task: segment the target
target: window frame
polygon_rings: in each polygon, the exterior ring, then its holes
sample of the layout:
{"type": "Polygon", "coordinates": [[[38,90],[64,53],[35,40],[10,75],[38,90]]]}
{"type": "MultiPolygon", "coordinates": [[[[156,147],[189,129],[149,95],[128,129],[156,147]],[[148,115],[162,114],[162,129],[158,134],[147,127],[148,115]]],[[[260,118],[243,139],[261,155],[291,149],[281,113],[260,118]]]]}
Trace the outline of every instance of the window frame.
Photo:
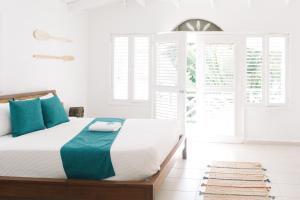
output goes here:
{"type": "Polygon", "coordinates": [[[137,106],[138,105],[143,106],[147,105],[151,103],[151,81],[152,75],[151,71],[152,67],[152,34],[115,34],[115,33],[110,35],[110,59],[109,78],[110,90],[108,100],[108,104],[115,105],[137,106]],[[148,37],[149,39],[149,54],[148,85],[148,99],[146,100],[138,100],[134,99],[134,72],[135,64],[134,55],[135,45],[134,41],[135,37],[148,37]],[[128,99],[115,99],[114,96],[114,42],[116,37],[127,37],[128,39],[128,99]]]}
{"type": "MultiPolygon", "coordinates": [[[[245,83],[244,96],[244,104],[248,107],[256,107],[279,108],[283,108],[288,106],[290,101],[289,95],[290,81],[291,78],[290,73],[290,35],[287,33],[274,33],[270,34],[247,34],[245,40],[245,44],[247,43],[247,39],[250,38],[255,38],[257,37],[262,38],[263,42],[262,43],[263,48],[262,55],[263,53],[262,80],[262,99],[261,103],[248,103],[246,100],[246,85],[245,83]],[[285,102],[283,103],[270,103],[269,98],[269,39],[273,37],[281,37],[285,38],[286,44],[285,43],[286,48],[285,57],[286,57],[285,62],[285,72],[286,72],[284,77],[285,85],[285,102]]],[[[247,65],[245,62],[245,68],[243,78],[246,84],[246,77],[247,65]]],[[[247,51],[247,45],[245,45],[245,54],[247,51]]]]}

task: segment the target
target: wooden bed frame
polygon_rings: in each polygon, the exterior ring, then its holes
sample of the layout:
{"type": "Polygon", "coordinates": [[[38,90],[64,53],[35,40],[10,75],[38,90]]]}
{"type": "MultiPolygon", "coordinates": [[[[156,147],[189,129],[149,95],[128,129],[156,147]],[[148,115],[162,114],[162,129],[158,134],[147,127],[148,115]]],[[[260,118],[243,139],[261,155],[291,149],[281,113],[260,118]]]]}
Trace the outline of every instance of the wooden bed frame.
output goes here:
{"type": "MultiPolygon", "coordinates": [[[[59,179],[31,178],[9,177],[0,177],[0,200],[155,200],[155,193],[159,191],[161,185],[173,166],[181,150],[183,159],[186,159],[186,148],[187,142],[186,137],[182,135],[167,157],[161,165],[160,171],[148,179],[143,181],[101,181],[81,180],[59,179]]],[[[21,100],[44,96],[50,93],[56,94],[56,90],[45,91],[8,95],[0,96],[0,103],[5,103],[12,99],[16,99],[21,100]]]]}

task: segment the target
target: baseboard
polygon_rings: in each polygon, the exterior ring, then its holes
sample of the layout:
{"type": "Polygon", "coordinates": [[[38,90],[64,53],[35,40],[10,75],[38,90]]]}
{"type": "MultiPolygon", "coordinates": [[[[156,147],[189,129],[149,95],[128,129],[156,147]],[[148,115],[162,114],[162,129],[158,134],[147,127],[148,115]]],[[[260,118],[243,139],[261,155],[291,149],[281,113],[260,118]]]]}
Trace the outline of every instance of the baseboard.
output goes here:
{"type": "Polygon", "coordinates": [[[298,140],[293,141],[283,140],[282,141],[276,140],[245,140],[244,143],[247,144],[258,144],[273,145],[294,145],[298,146],[299,145],[300,147],[300,141],[298,140]]]}

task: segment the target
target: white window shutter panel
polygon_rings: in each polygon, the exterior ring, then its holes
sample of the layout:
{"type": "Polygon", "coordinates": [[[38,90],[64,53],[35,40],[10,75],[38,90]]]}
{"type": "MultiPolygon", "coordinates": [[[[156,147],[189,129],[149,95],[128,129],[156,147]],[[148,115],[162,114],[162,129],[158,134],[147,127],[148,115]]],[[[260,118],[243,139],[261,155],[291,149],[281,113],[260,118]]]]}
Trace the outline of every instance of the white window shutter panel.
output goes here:
{"type": "Polygon", "coordinates": [[[116,100],[127,100],[128,98],[128,91],[129,61],[129,38],[125,36],[121,36],[119,37],[115,37],[113,43],[113,94],[113,98],[116,100]]]}
{"type": "Polygon", "coordinates": [[[164,42],[162,43],[158,43],[157,48],[157,53],[156,57],[157,61],[157,69],[156,78],[157,82],[156,84],[160,86],[176,86],[177,84],[177,75],[178,77],[177,71],[178,51],[178,44],[175,42],[164,42]]]}
{"type": "Polygon", "coordinates": [[[149,69],[150,63],[150,38],[148,37],[135,37],[134,40],[134,81],[133,86],[134,100],[148,100],[149,98],[149,73],[150,67],[149,69]]]}
{"type": "Polygon", "coordinates": [[[286,75],[286,38],[284,37],[270,37],[269,40],[269,62],[268,60],[269,66],[269,79],[268,83],[269,95],[269,103],[272,104],[281,104],[285,103],[286,83],[286,79],[285,81],[286,75]]]}
{"type": "Polygon", "coordinates": [[[178,42],[159,42],[156,46],[156,72],[155,76],[156,80],[155,105],[155,117],[159,119],[178,119],[178,94],[175,88],[178,84],[177,75],[178,77],[178,71],[177,67],[178,61],[178,42]]]}
{"type": "Polygon", "coordinates": [[[247,42],[246,47],[247,45],[246,56],[246,103],[256,104],[257,103],[262,103],[263,97],[263,38],[259,37],[254,37],[252,38],[247,38],[247,42]]]}
{"type": "Polygon", "coordinates": [[[156,118],[159,119],[177,119],[177,113],[178,105],[177,98],[178,100],[177,93],[173,92],[158,92],[160,91],[156,92],[156,118]]]}

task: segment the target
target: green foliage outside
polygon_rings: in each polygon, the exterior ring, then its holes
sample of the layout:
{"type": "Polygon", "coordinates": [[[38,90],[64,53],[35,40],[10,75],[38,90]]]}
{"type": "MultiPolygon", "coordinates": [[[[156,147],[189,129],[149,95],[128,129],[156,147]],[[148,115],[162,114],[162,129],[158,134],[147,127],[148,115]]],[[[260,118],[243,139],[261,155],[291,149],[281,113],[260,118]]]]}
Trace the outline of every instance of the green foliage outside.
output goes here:
{"type": "Polygon", "coordinates": [[[188,46],[187,59],[187,79],[188,77],[187,83],[187,87],[190,88],[195,88],[196,86],[196,48],[192,48],[195,46],[193,44],[188,46]]]}

